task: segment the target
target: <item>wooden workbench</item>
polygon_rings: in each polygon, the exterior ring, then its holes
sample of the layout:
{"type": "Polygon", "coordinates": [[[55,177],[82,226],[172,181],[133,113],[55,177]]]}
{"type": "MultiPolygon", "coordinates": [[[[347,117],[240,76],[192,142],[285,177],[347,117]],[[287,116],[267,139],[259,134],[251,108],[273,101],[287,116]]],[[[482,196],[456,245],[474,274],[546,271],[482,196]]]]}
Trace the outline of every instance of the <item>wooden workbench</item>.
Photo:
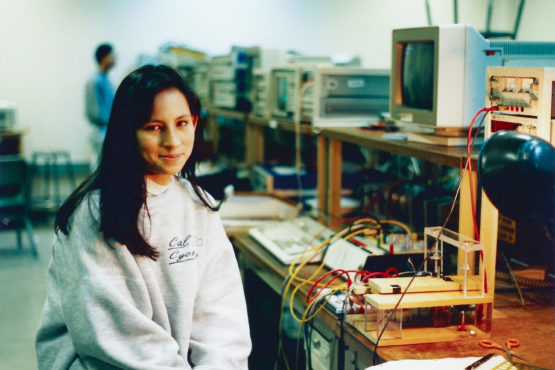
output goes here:
{"type": "MultiPolygon", "coordinates": [[[[403,156],[407,156],[426,161],[459,169],[461,174],[461,183],[458,213],[458,233],[471,238],[475,238],[472,207],[477,204],[478,194],[477,161],[479,150],[476,146],[470,156],[472,171],[464,170],[467,157],[466,147],[448,147],[386,138],[384,131],[365,130],[358,128],[328,128],[321,131],[318,140],[318,179],[319,209],[331,216],[331,220],[341,219],[340,209],[342,161],[342,143],[350,143],[403,156]]],[[[495,278],[497,247],[495,235],[497,231],[497,215],[481,214],[481,224],[489,226],[480,232],[484,253],[483,265],[486,271],[486,287],[495,286],[495,278]]],[[[457,265],[461,266],[464,260],[464,256],[459,249],[457,265]]],[[[470,256],[469,264],[472,269],[476,264],[474,257],[470,256]]],[[[486,289],[486,293],[493,301],[493,292],[486,289]]]]}
{"type": "MultiPolygon", "coordinates": [[[[458,215],[459,221],[458,233],[474,238],[474,226],[472,220],[472,198],[476,204],[478,196],[477,162],[478,148],[471,155],[473,172],[463,171],[466,157],[466,147],[447,147],[389,139],[382,132],[352,128],[330,128],[314,130],[310,125],[302,124],[297,126],[289,122],[254,117],[246,113],[223,110],[210,110],[213,121],[218,115],[246,121],[246,160],[249,165],[264,162],[264,131],[266,127],[278,127],[282,129],[317,136],[318,144],[318,193],[319,209],[334,219],[340,218],[340,210],[342,160],[341,156],[343,143],[353,144],[376,150],[419,159],[459,169],[464,176],[461,190],[458,215]],[[474,186],[468,185],[471,178],[474,186]]],[[[494,301],[493,338],[502,341],[509,335],[519,337],[523,354],[534,365],[555,369],[554,309],[552,305],[530,304],[523,308],[517,299],[505,306],[503,294],[495,293],[494,301]],[[519,332],[521,322],[527,330],[519,332]],[[536,334],[535,327],[541,327],[536,334]]],[[[246,235],[237,235],[235,243],[244,264],[278,294],[287,273],[287,267],[281,264],[267,252],[246,235]]],[[[489,352],[477,346],[476,340],[462,343],[425,344],[384,348],[378,350],[379,357],[386,361],[402,358],[421,358],[477,356],[489,352]]],[[[481,227],[488,226],[481,233],[481,241],[485,249],[484,265],[487,272],[487,287],[495,286],[497,214],[481,213],[481,227]]],[[[372,346],[359,331],[347,324],[339,331],[337,317],[324,309],[320,316],[337,332],[341,331],[347,345],[359,355],[367,359],[372,359],[372,346]]],[[[491,288],[488,294],[494,295],[491,288]]],[[[460,256],[458,265],[462,264],[460,256]]]]}
{"type": "MultiPolygon", "coordinates": [[[[529,364],[542,368],[555,369],[555,309],[553,305],[555,293],[551,290],[531,291],[523,307],[515,291],[496,292],[491,335],[493,340],[503,344],[506,338],[518,338],[522,344],[514,351],[527,359],[529,364]]],[[[482,356],[492,351],[478,346],[478,339],[469,335],[469,339],[453,342],[421,344],[381,347],[377,351],[379,362],[405,359],[427,359],[453,357],[471,357],[482,356]]],[[[245,233],[239,233],[234,236],[232,241],[238,252],[241,268],[253,271],[268,286],[278,294],[287,275],[288,266],[282,264],[260,245],[245,233]]],[[[340,344],[340,348],[348,348],[356,353],[360,361],[367,366],[372,364],[374,344],[356,328],[347,322],[341,323],[340,319],[331,311],[324,309],[319,314],[318,318],[338,336],[343,338],[344,346],[340,344]]],[[[306,297],[310,286],[306,285],[299,295],[297,304],[302,304],[306,297]]],[[[307,265],[307,273],[313,272],[317,265],[307,265]]],[[[349,362],[345,360],[345,369],[349,369],[349,362]]],[[[268,335],[277,335],[277,333],[268,333],[268,335]]],[[[249,310],[255,309],[249,306],[249,310]]]]}

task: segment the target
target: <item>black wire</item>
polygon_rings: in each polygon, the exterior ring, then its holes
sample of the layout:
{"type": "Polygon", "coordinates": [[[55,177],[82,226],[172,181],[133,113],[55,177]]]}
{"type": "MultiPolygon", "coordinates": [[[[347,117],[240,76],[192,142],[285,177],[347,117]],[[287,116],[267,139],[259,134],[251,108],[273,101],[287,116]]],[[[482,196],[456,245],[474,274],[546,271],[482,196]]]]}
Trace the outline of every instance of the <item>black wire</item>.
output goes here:
{"type": "MultiPolygon", "coordinates": [[[[377,359],[377,351],[379,344],[381,338],[393,316],[413,281],[423,268],[425,264],[432,254],[431,252],[422,262],[417,270],[409,281],[406,287],[393,309],[389,313],[382,329],[377,338],[374,348],[373,361],[373,365],[376,365],[377,359]]],[[[450,210],[431,248],[431,250],[435,249],[438,242],[455,208],[457,198],[458,198],[464,177],[465,176],[461,176],[450,210]]],[[[490,111],[486,111],[483,115],[477,128],[471,144],[471,149],[473,148],[481,127],[487,114],[490,111]]],[[[464,171],[468,170],[466,165],[465,165],[464,171]]],[[[470,156],[466,160],[471,161],[470,156]]],[[[427,249],[427,246],[423,247],[427,249]]]]}
{"type": "MultiPolygon", "coordinates": [[[[314,317],[309,322],[304,324],[305,338],[304,337],[305,343],[306,353],[308,368],[308,370],[312,370],[311,351],[311,339],[314,326],[314,317]]],[[[311,316],[314,310],[314,307],[323,304],[322,301],[325,303],[325,297],[324,295],[321,302],[317,302],[317,303],[311,306],[307,312],[307,317],[311,316]]]]}
{"type": "MultiPolygon", "coordinates": [[[[379,344],[381,338],[393,316],[412,283],[418,274],[423,268],[425,264],[432,254],[431,252],[421,263],[416,271],[409,281],[406,288],[402,293],[401,296],[392,310],[390,310],[383,327],[380,333],[377,338],[374,349],[373,360],[373,365],[376,365],[377,359],[377,351],[379,344]]],[[[456,197],[452,205],[451,209],[445,221],[440,230],[434,243],[431,248],[433,250],[436,246],[453,211],[455,207],[456,201],[455,203],[456,197]]],[[[457,193],[457,195],[460,189],[460,184],[457,193]]],[[[462,184],[462,178],[461,181],[462,184]]]]}
{"type": "MultiPolygon", "coordinates": [[[[331,244],[331,240],[338,234],[336,233],[332,235],[325,241],[325,245],[322,249],[322,256],[326,257],[327,251],[332,243],[331,244]]],[[[354,222],[357,220],[353,220],[348,223],[348,232],[344,233],[346,234],[350,234],[353,226],[355,226],[354,222]]]]}
{"type": "MultiPolygon", "coordinates": [[[[304,323],[303,330],[305,334],[304,340],[305,344],[307,361],[308,365],[308,370],[312,370],[311,355],[311,341],[312,333],[314,329],[314,317],[308,321],[308,325],[304,323]]],[[[313,312],[321,306],[327,303],[326,297],[333,292],[329,292],[323,296],[314,304],[309,308],[306,314],[307,318],[308,317],[312,316],[313,312]]],[[[303,325],[303,323],[300,324],[303,325]]],[[[298,346],[297,349],[298,352],[298,346]]]]}
{"type": "MultiPolygon", "coordinates": [[[[344,369],[344,350],[345,346],[344,341],[344,325],[346,313],[344,311],[339,314],[340,322],[340,336],[338,345],[340,350],[338,352],[338,369],[340,370],[344,369]]],[[[344,298],[347,299],[347,297],[344,298]]]]}
{"type": "MultiPolygon", "coordinates": [[[[286,358],[285,351],[282,347],[282,339],[281,341],[282,334],[281,330],[278,330],[278,346],[276,356],[274,362],[274,368],[278,368],[277,367],[279,363],[280,356],[283,354],[284,358],[285,356],[286,358]]],[[[284,295],[285,289],[292,275],[288,275],[285,279],[282,285],[280,293],[280,311],[279,313],[280,321],[282,320],[283,312],[281,309],[282,304],[281,303],[285,299],[284,295]]]]}
{"type": "Polygon", "coordinates": [[[313,325],[313,320],[309,320],[311,321],[309,323],[304,325],[304,337],[306,352],[306,358],[307,366],[308,370],[312,370],[311,347],[311,341],[313,325]]]}
{"type": "Polygon", "coordinates": [[[337,234],[332,234],[325,242],[325,246],[322,247],[322,256],[324,256],[323,259],[325,259],[325,257],[330,246],[332,244],[331,241],[335,236],[337,234]]]}

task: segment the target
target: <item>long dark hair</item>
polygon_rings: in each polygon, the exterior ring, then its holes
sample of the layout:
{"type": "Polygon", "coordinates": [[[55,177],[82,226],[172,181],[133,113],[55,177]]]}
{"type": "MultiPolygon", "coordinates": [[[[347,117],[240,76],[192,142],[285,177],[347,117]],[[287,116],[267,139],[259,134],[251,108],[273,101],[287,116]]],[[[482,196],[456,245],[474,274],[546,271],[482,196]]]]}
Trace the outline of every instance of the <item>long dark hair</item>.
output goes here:
{"type": "MultiPolygon", "coordinates": [[[[156,261],[158,254],[155,248],[148,244],[138,228],[138,219],[141,208],[146,205],[146,186],[145,182],[146,164],[139,154],[136,136],[136,130],[150,120],[155,96],[161,91],[171,88],[175,88],[182,92],[187,101],[192,115],[199,117],[201,112],[201,105],[198,97],[176,71],[169,67],[146,65],[132,72],[122,81],[116,92],[98,167],[66,200],[57,212],[55,223],[55,231],[68,235],[70,231],[69,219],[79,204],[87,194],[96,189],[100,189],[100,229],[106,242],[116,241],[126,246],[132,254],[146,256],[156,261]]],[[[202,123],[199,118],[195,132],[195,144],[191,154],[181,172],[181,176],[189,181],[200,200],[209,208],[213,210],[218,209],[210,201],[203,190],[199,186],[195,173],[199,144],[203,140],[202,123]]]]}

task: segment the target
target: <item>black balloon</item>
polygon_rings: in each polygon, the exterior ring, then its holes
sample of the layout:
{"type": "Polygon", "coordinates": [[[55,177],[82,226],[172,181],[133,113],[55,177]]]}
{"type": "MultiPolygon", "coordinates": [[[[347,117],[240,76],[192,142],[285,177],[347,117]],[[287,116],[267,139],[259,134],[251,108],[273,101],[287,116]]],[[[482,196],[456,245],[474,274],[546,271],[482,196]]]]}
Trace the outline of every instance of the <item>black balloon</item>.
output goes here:
{"type": "Polygon", "coordinates": [[[517,221],[526,222],[534,222],[538,221],[551,222],[555,216],[555,148],[549,143],[537,137],[513,131],[499,131],[490,137],[482,146],[478,160],[478,173],[479,179],[486,194],[495,207],[504,215],[517,221]]]}

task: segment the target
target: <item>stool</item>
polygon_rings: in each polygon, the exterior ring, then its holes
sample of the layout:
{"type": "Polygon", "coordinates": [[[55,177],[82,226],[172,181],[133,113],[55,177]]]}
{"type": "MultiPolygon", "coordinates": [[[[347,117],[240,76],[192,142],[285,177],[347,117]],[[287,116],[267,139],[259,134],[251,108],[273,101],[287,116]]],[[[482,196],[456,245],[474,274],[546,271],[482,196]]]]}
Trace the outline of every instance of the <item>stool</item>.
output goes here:
{"type": "Polygon", "coordinates": [[[60,195],[59,170],[61,166],[65,167],[66,172],[72,188],[75,189],[76,185],[73,168],[71,161],[70,155],[68,151],[43,151],[33,152],[32,157],[32,164],[33,172],[36,176],[40,163],[43,167],[44,190],[43,195],[34,199],[32,207],[35,211],[36,209],[45,210],[56,211],[62,203],[62,199],[60,195]],[[53,195],[51,192],[51,185],[53,189],[53,195]]]}

